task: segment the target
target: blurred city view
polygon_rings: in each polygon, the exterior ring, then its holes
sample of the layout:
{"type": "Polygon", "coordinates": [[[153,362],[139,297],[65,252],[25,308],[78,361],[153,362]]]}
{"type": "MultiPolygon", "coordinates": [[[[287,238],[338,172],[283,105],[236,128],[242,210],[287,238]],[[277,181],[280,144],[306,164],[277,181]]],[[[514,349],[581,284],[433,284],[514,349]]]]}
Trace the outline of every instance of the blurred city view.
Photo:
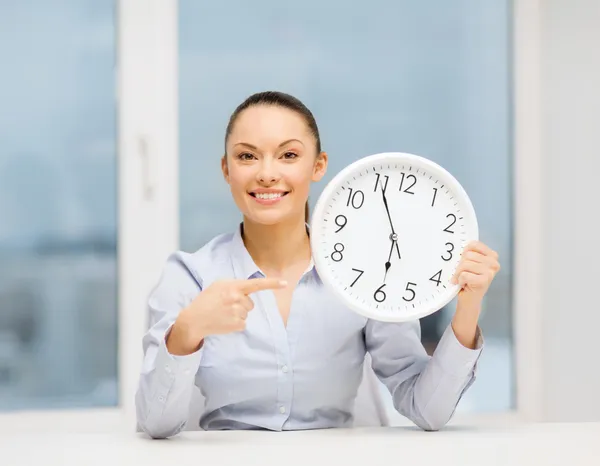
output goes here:
{"type": "MultiPolygon", "coordinates": [[[[301,98],[315,114],[330,161],[329,175],[310,193],[313,206],[326,182],[342,167],[363,156],[382,151],[403,151],[421,154],[441,164],[459,180],[470,195],[478,215],[481,239],[500,252],[503,268],[488,295],[482,325],[487,346],[479,367],[480,374],[461,409],[477,411],[509,409],[512,405],[511,253],[512,249],[509,2],[377,0],[359,4],[310,1],[285,5],[272,0],[220,2],[180,1],[180,183],[181,249],[193,251],[217,234],[231,230],[240,219],[218,168],[228,116],[248,94],[265,89],[283,90],[301,98]]],[[[0,54],[4,58],[0,83],[0,285],[0,410],[112,406],[118,404],[117,219],[116,43],[115,2],[104,0],[30,0],[0,3],[0,54]]],[[[423,340],[431,350],[451,317],[453,304],[423,322],[423,340]]]]}
{"type": "Polygon", "coordinates": [[[4,57],[0,81],[0,244],[0,410],[110,406],[117,404],[117,345],[116,192],[115,11],[113,2],[27,0],[22,2],[0,2],[0,56],[4,57]]]}

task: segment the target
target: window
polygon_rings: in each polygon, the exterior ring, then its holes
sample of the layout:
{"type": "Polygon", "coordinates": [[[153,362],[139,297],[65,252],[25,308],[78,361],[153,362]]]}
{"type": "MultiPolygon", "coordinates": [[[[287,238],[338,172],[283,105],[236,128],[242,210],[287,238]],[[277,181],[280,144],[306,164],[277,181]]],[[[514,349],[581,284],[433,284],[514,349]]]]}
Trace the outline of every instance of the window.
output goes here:
{"type": "Polygon", "coordinates": [[[3,108],[0,115],[0,410],[113,406],[117,404],[117,343],[116,196],[115,19],[114,4],[109,1],[81,0],[60,1],[35,0],[26,2],[1,2],[0,7],[0,55],[4,58],[0,79],[0,98],[3,108]]]}
{"type": "MultiPolygon", "coordinates": [[[[291,4],[272,1],[212,3],[180,1],[180,184],[181,248],[193,252],[217,234],[231,230],[240,219],[220,171],[219,160],[223,152],[224,131],[231,111],[249,94],[269,88],[295,94],[311,108],[319,124],[324,148],[330,156],[329,177],[316,186],[310,198],[314,202],[332,175],[356,159],[381,151],[407,151],[427,157],[446,167],[462,183],[472,199],[478,216],[481,239],[500,252],[503,267],[487,296],[482,324],[488,349],[482,355],[477,383],[470,389],[459,409],[470,411],[506,410],[513,407],[511,300],[511,246],[512,242],[510,112],[510,2],[394,2],[389,0],[355,3],[310,1],[291,4]]],[[[422,321],[424,345],[432,352],[453,311],[454,304],[422,321]]]]}

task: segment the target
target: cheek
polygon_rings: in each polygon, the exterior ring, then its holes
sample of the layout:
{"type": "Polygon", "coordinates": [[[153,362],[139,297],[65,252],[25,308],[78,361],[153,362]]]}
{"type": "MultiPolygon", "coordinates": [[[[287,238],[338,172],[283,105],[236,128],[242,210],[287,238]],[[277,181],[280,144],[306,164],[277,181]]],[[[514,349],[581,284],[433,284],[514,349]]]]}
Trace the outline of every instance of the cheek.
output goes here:
{"type": "Polygon", "coordinates": [[[291,187],[297,191],[304,192],[308,192],[310,188],[311,181],[312,175],[312,166],[302,166],[304,167],[296,166],[290,166],[288,170],[285,171],[284,177],[287,184],[291,187]]]}
{"type": "Polygon", "coordinates": [[[254,175],[247,167],[230,166],[229,175],[229,182],[232,192],[245,191],[249,181],[253,179],[254,175]]]}

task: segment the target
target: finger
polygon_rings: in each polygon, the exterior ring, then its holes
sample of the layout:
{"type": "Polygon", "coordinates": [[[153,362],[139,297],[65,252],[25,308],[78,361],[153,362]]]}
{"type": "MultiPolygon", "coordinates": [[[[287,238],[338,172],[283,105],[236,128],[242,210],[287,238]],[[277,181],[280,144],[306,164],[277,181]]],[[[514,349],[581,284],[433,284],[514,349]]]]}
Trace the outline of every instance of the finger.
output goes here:
{"type": "Polygon", "coordinates": [[[490,269],[489,264],[480,262],[475,262],[470,260],[466,260],[461,263],[457,268],[457,272],[461,272],[465,271],[477,274],[483,274],[487,273],[490,269]]]}
{"type": "Polygon", "coordinates": [[[240,302],[246,298],[244,294],[239,291],[235,289],[225,289],[222,294],[223,303],[231,305],[240,302]]]}
{"type": "Polygon", "coordinates": [[[496,259],[492,265],[493,270],[497,273],[501,270],[501,266],[499,262],[496,259]]]}
{"type": "Polygon", "coordinates": [[[487,257],[485,263],[486,265],[487,263],[488,268],[495,273],[499,272],[501,268],[499,263],[498,260],[492,257],[487,257]]]}
{"type": "Polygon", "coordinates": [[[452,283],[458,283],[457,277],[461,274],[465,272],[478,275],[487,275],[490,269],[487,264],[475,262],[467,260],[460,263],[455,271],[451,280],[452,283]]]}
{"type": "Polygon", "coordinates": [[[231,327],[233,331],[244,331],[246,328],[246,321],[242,319],[238,318],[234,320],[231,327]]]}
{"type": "Polygon", "coordinates": [[[254,278],[256,279],[242,280],[235,281],[235,285],[238,290],[247,295],[248,294],[260,291],[270,289],[277,289],[284,288],[288,283],[284,280],[273,278],[254,278]]]}
{"type": "Polygon", "coordinates": [[[473,273],[469,272],[462,272],[458,277],[458,284],[461,288],[467,286],[474,288],[484,287],[488,284],[488,280],[486,276],[473,273]]]}
{"type": "Polygon", "coordinates": [[[498,255],[496,251],[492,250],[489,246],[480,241],[472,241],[465,247],[464,252],[469,251],[473,251],[478,252],[486,256],[493,257],[497,259],[498,255]]]}
{"type": "Polygon", "coordinates": [[[470,260],[469,261],[485,264],[488,268],[494,272],[498,272],[500,269],[500,265],[498,261],[492,256],[486,256],[481,253],[476,251],[471,250],[463,253],[462,261],[470,260]]]}
{"type": "Polygon", "coordinates": [[[483,263],[487,261],[485,260],[489,260],[487,256],[477,251],[473,250],[469,250],[464,252],[463,252],[462,256],[463,260],[470,260],[474,262],[483,263]]]}
{"type": "Polygon", "coordinates": [[[251,311],[254,307],[255,305],[252,299],[246,295],[242,295],[242,297],[239,302],[239,303],[247,312],[251,311]]]}
{"type": "Polygon", "coordinates": [[[236,303],[231,306],[231,308],[232,314],[237,318],[239,318],[243,320],[246,320],[248,312],[240,303],[236,303]]]}

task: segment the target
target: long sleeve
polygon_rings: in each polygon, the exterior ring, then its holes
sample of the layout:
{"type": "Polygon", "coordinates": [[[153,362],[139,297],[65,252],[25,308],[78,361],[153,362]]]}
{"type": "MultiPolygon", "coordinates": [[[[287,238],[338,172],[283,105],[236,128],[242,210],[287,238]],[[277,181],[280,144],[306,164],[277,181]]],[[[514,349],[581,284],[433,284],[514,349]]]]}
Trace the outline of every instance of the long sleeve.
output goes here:
{"type": "Polygon", "coordinates": [[[377,376],[387,387],[393,398],[394,405],[397,411],[425,430],[439,430],[450,420],[462,396],[475,379],[476,365],[483,347],[483,341],[478,327],[476,350],[467,348],[458,341],[450,324],[446,329],[433,355],[428,356],[420,340],[420,326],[418,321],[403,323],[388,323],[369,320],[365,330],[365,340],[367,349],[371,355],[373,369],[377,376]]]}
{"type": "Polygon", "coordinates": [[[201,283],[186,266],[184,253],[176,253],[169,258],[159,282],[149,299],[148,304],[150,327],[143,339],[144,358],[135,399],[138,427],[153,438],[163,438],[175,435],[183,429],[187,421],[195,378],[202,356],[202,349],[192,354],[184,356],[173,355],[168,352],[165,341],[167,336],[181,309],[191,302],[201,290],[201,283]]]}

